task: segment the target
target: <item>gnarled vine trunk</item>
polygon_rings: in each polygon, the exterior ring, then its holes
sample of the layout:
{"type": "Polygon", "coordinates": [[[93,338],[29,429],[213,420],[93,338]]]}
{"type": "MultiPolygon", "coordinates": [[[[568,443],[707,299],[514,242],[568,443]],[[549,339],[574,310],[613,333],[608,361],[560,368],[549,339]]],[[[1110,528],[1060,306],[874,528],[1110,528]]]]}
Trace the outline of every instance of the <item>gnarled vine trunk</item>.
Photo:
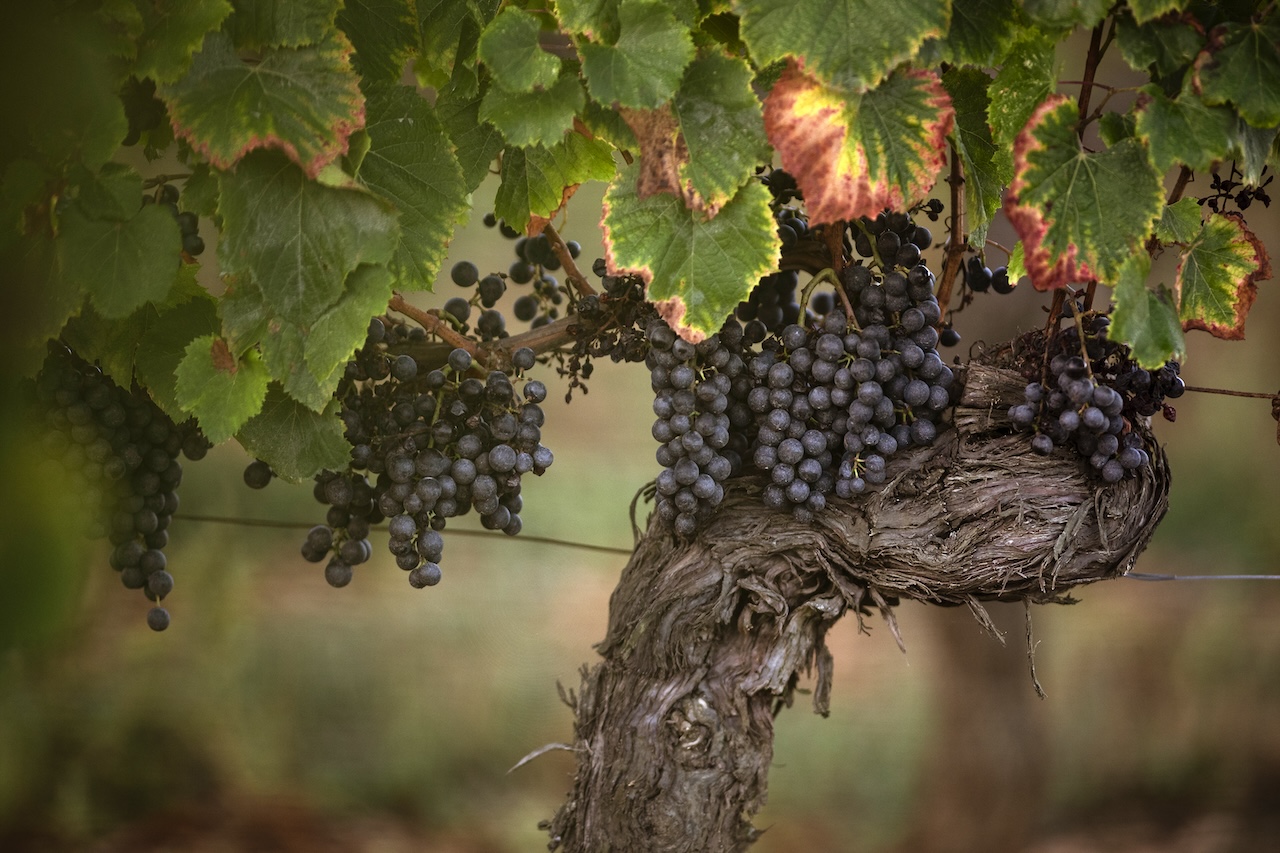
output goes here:
{"type": "Polygon", "coordinates": [[[890,463],[886,484],[852,502],[833,500],[811,525],[766,508],[759,499],[760,483],[747,479],[732,484],[718,512],[692,542],[677,542],[660,522],[649,525],[612,595],[607,635],[598,648],[604,660],[584,673],[573,700],[578,771],[567,801],[548,824],[552,846],[571,851],[744,851],[758,835],[749,818],[765,803],[775,712],[790,703],[801,673],[815,674],[814,709],[826,712],[833,662],[823,640],[828,629],[850,609],[861,619],[878,608],[896,631],[890,608],[901,596],[944,605],[966,605],[984,622],[983,600],[1065,601],[1070,587],[1118,576],[1130,568],[1167,509],[1168,461],[1147,435],[1153,465],[1138,476],[1105,488],[1065,452],[1042,458],[1030,450],[1026,435],[1010,435],[1005,411],[1020,399],[1024,378],[996,365],[1014,360],[1006,348],[965,369],[965,392],[952,424],[932,446],[900,455],[890,463]]]}

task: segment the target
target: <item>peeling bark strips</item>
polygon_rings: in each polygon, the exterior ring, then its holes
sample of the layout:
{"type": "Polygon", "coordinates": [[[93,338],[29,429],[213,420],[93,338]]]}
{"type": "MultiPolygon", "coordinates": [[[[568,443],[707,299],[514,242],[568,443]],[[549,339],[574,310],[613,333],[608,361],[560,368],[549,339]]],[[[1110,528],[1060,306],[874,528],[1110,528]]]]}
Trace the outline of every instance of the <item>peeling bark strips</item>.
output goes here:
{"type": "Polygon", "coordinates": [[[552,847],[573,851],[740,851],[759,835],[749,819],[765,802],[774,713],[791,702],[800,674],[817,669],[814,705],[819,714],[827,710],[832,668],[824,633],[850,608],[861,618],[874,607],[881,610],[896,633],[889,607],[899,597],[970,607],[981,621],[987,618],[981,600],[1069,601],[1065,591],[1075,585],[1116,577],[1130,569],[1166,510],[1169,478],[1166,457],[1147,434],[1153,467],[1140,476],[1102,489],[1073,455],[1034,455],[1025,435],[1010,435],[1006,409],[1020,399],[1025,380],[1017,373],[974,362],[968,367],[965,392],[953,425],[934,445],[893,460],[885,486],[855,502],[833,501],[811,526],[763,507],[757,482],[736,482],[712,522],[692,543],[678,543],[661,524],[653,524],[638,546],[612,597],[608,633],[598,648],[604,661],[584,673],[574,704],[578,771],[568,800],[548,824],[552,847]]]}

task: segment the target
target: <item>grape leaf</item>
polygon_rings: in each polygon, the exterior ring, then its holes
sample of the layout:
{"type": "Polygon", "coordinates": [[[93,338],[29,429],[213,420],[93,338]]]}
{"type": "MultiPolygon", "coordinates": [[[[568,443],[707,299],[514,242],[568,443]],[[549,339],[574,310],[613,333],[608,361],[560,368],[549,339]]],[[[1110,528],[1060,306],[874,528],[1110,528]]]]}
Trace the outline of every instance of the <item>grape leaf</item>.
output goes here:
{"type": "Polygon", "coordinates": [[[541,28],[538,18],[531,13],[509,6],[495,17],[481,35],[478,47],[479,58],[488,66],[494,83],[512,92],[528,92],[536,88],[546,88],[554,85],[559,74],[561,60],[542,49],[539,41],[541,28]]]}
{"type": "Polygon", "coordinates": [[[1262,170],[1266,165],[1279,129],[1278,127],[1256,128],[1250,125],[1242,117],[1237,117],[1232,140],[1232,150],[1245,183],[1252,186],[1258,186],[1262,181],[1262,170]]]}
{"type": "Polygon", "coordinates": [[[434,110],[453,143],[458,162],[462,170],[466,192],[474,192],[488,175],[491,164],[504,145],[501,134],[493,125],[479,120],[479,109],[482,98],[481,94],[463,98],[453,93],[443,93],[437,99],[434,110]]]}
{"type": "Polygon", "coordinates": [[[188,142],[217,168],[228,169],[255,148],[273,148],[283,151],[313,177],[347,150],[347,138],[364,123],[364,101],[349,60],[351,48],[344,35],[334,30],[324,42],[301,48],[266,49],[257,63],[242,62],[225,34],[210,33],[183,79],[157,89],[167,105],[176,135],[188,142]]]}
{"type": "Polygon", "coordinates": [[[349,461],[350,446],[343,436],[343,425],[334,412],[318,413],[311,411],[286,395],[278,384],[272,383],[269,387],[260,412],[243,425],[236,437],[250,454],[267,462],[278,477],[290,482],[300,482],[325,469],[335,470],[343,468],[349,461]]]}
{"type": "Polygon", "coordinates": [[[1126,15],[1118,18],[1116,34],[1117,43],[1126,62],[1135,70],[1144,71],[1151,70],[1156,77],[1171,77],[1178,74],[1192,62],[1205,43],[1205,35],[1196,23],[1176,18],[1168,20],[1152,20],[1139,25],[1126,15]]]}
{"type": "Polygon", "coordinates": [[[1171,296],[1164,286],[1153,292],[1145,284],[1151,265],[1150,257],[1143,251],[1131,255],[1118,269],[1113,292],[1115,304],[1112,310],[1108,337],[1129,346],[1133,358],[1142,366],[1149,369],[1157,369],[1172,359],[1182,360],[1185,355],[1185,340],[1171,296]]]}
{"type": "Polygon", "coordinates": [[[190,342],[201,336],[217,334],[219,326],[215,300],[202,290],[188,299],[157,310],[148,305],[139,311],[154,318],[147,325],[133,352],[133,370],[139,382],[143,384],[156,404],[174,419],[180,421],[188,417],[177,402],[176,383],[176,370],[190,342]]]}
{"type": "Polygon", "coordinates": [[[1024,248],[1022,242],[1020,241],[1015,244],[1014,248],[1011,252],[1007,262],[1006,269],[1009,281],[1016,287],[1027,274],[1025,266],[1024,248]]]}
{"type": "Polygon", "coordinates": [[[1046,291],[1077,281],[1112,276],[1127,256],[1140,247],[1163,207],[1162,176],[1153,168],[1141,143],[1130,137],[1105,150],[1091,153],[1082,150],[1076,136],[1077,109],[1074,102],[1062,95],[1048,100],[1032,117],[1014,147],[1015,174],[1003,208],[1024,244],[1027,270],[1036,289],[1046,291]]]}
{"type": "Polygon", "coordinates": [[[678,21],[666,5],[640,0],[622,0],[618,10],[621,30],[616,44],[600,44],[583,40],[577,44],[582,60],[582,71],[593,99],[605,104],[617,103],[626,108],[651,109],[666,103],[679,87],[685,69],[694,57],[694,48],[688,27],[678,21]]]}
{"type": "Polygon", "coordinates": [[[1237,120],[1229,108],[1207,106],[1188,86],[1174,99],[1167,98],[1153,85],[1145,89],[1150,101],[1137,115],[1137,133],[1149,146],[1152,162],[1161,173],[1175,165],[1184,164],[1192,169],[1203,170],[1227,155],[1237,120]]]}
{"type": "Polygon", "coordinates": [[[174,284],[180,263],[181,235],[175,219],[167,209],[156,205],[142,207],[130,218],[124,221],[87,217],[79,204],[73,204],[63,213],[58,241],[63,270],[73,284],[89,294],[95,307],[105,318],[123,318],[148,301],[161,302],[174,284]]]}
{"type": "Polygon", "coordinates": [[[752,71],[745,61],[718,54],[712,54],[694,61],[689,67],[673,105],[690,156],[681,173],[697,195],[699,208],[715,212],[749,179],[758,164],[770,162],[772,153],[764,133],[762,112],[759,100],[751,87],[752,71]]]}
{"type": "Polygon", "coordinates": [[[258,353],[250,349],[239,360],[232,356],[224,340],[213,335],[205,335],[190,342],[176,370],[176,387],[177,401],[183,410],[196,416],[206,437],[216,445],[234,435],[246,422],[260,411],[267,390],[268,376],[258,353]]]}
{"type": "Polygon", "coordinates": [[[1162,16],[1172,11],[1181,11],[1186,4],[1185,0],[1129,0],[1127,5],[1137,23],[1141,24],[1162,16]]]}
{"type": "Polygon", "coordinates": [[[1237,340],[1244,339],[1244,322],[1256,296],[1256,282],[1271,278],[1269,258],[1265,248],[1237,213],[1211,215],[1197,236],[1184,251],[1178,266],[1175,287],[1179,302],[1179,315],[1184,329],[1202,329],[1219,338],[1237,340]]]}
{"type": "Polygon", "coordinates": [[[354,64],[365,81],[398,82],[409,58],[417,44],[417,23],[411,0],[345,0],[342,10],[338,13],[337,23],[355,48],[354,64]]]}
{"type": "Polygon", "coordinates": [[[370,148],[357,175],[360,181],[396,206],[399,212],[400,235],[394,256],[401,288],[431,290],[456,223],[463,220],[468,208],[463,172],[452,152],[452,145],[429,103],[411,88],[396,86],[371,89],[368,102],[370,148]]]}
{"type": "Polygon", "coordinates": [[[232,0],[236,11],[224,29],[239,48],[257,50],[274,47],[299,47],[320,43],[332,30],[342,0],[232,0]]]}
{"type": "Polygon", "coordinates": [[[0,269],[5,269],[5,284],[0,289],[0,357],[0,375],[15,375],[35,374],[46,354],[46,342],[57,334],[64,324],[81,306],[85,296],[63,273],[56,243],[46,234],[33,234],[13,242],[0,251],[0,269]]]}
{"type": "Polygon", "coordinates": [[[952,128],[954,113],[941,81],[932,71],[899,71],[865,94],[854,94],[826,86],[791,64],[767,97],[764,111],[766,132],[786,169],[794,176],[805,198],[812,224],[874,216],[886,207],[901,209],[928,192],[946,158],[945,136],[952,128]]]}
{"type": "Polygon", "coordinates": [[[1033,112],[1056,88],[1055,42],[1048,36],[1034,32],[1019,39],[1012,49],[988,90],[990,104],[988,115],[993,140],[999,148],[1009,149],[1033,112]]]}
{"type": "Polygon", "coordinates": [[[1155,229],[1156,238],[1165,244],[1176,243],[1188,244],[1201,232],[1201,209],[1196,199],[1186,198],[1165,207],[1155,229]]]}
{"type": "Polygon", "coordinates": [[[134,75],[140,79],[149,77],[159,83],[170,83],[182,77],[189,68],[193,54],[200,48],[206,34],[218,28],[232,11],[232,5],[226,0],[203,0],[197,3],[186,0],[159,0],[139,5],[143,14],[144,28],[137,42],[137,53],[133,68],[134,75]]]}
{"type": "Polygon", "coordinates": [[[0,114],[5,117],[0,139],[4,163],[17,156],[29,157],[59,174],[76,160],[94,172],[116,153],[128,127],[118,89],[124,81],[123,64],[111,58],[111,39],[103,22],[94,15],[65,13],[58,3],[8,4],[0,36],[0,78],[9,82],[0,90],[0,114]]]}
{"type": "Polygon", "coordinates": [[[548,218],[562,206],[578,185],[590,180],[608,180],[614,176],[616,169],[609,144],[574,132],[565,136],[562,141],[550,147],[507,148],[504,152],[502,178],[494,200],[495,214],[515,230],[524,232],[532,216],[548,218]]]}
{"type": "Polygon", "coordinates": [[[211,217],[216,214],[218,199],[218,178],[206,163],[198,163],[193,166],[187,179],[181,190],[181,208],[196,213],[200,216],[211,217]]]}
{"type": "Polygon", "coordinates": [[[1280,123],[1280,24],[1272,20],[1259,22],[1229,23],[1225,25],[1221,46],[1216,52],[1206,51],[1196,61],[1196,79],[1202,96],[1208,105],[1232,103],[1247,122],[1256,127],[1273,127],[1280,123]]]}
{"type": "Polygon", "coordinates": [[[637,165],[623,170],[606,192],[603,223],[607,261],[610,272],[633,272],[642,276],[648,285],[648,295],[669,323],[686,339],[696,341],[719,330],[729,313],[744,299],[762,276],[775,268],[781,247],[769,207],[770,192],[756,180],[747,182],[713,219],[687,209],[676,195],[660,194],[641,200],[636,193],[637,165]]]}
{"type": "Polygon", "coordinates": [[[1033,24],[1042,28],[1059,29],[1077,26],[1091,28],[1104,18],[1112,4],[1109,0],[1023,0],[1023,11],[1033,24]]]}
{"type": "Polygon", "coordinates": [[[912,3],[885,3],[874,0],[834,0],[824,3],[795,3],[790,0],[739,0],[733,4],[741,19],[740,33],[758,67],[791,57],[799,58],[806,73],[831,86],[852,91],[864,91],[877,85],[892,69],[913,56],[926,39],[946,36],[951,16],[951,0],[924,0],[912,3]]]}
{"type": "Polygon", "coordinates": [[[989,101],[987,91],[991,81],[987,74],[976,68],[952,68],[943,75],[942,81],[955,110],[954,142],[963,169],[969,241],[974,245],[982,245],[994,214],[1000,207],[1003,192],[1012,175],[1012,165],[1007,149],[997,148],[992,140],[987,118],[989,101]]]}
{"type": "Polygon", "coordinates": [[[582,109],[586,97],[580,80],[572,73],[564,73],[551,88],[518,93],[491,86],[481,101],[479,118],[498,128],[508,145],[523,146],[538,144],[550,145],[555,143],[572,128],[575,115],[582,109]]]}
{"type": "Polygon", "coordinates": [[[953,0],[950,27],[945,39],[948,56],[954,64],[971,64],[985,67],[998,65],[1014,42],[1018,17],[1016,0],[953,0]]]}
{"type": "Polygon", "coordinates": [[[610,42],[615,41],[618,35],[619,25],[618,8],[621,0],[556,0],[555,4],[557,16],[563,29],[582,35],[595,41],[610,42]]]}
{"type": "Polygon", "coordinates": [[[277,153],[259,152],[244,158],[234,172],[222,175],[219,210],[223,223],[219,256],[224,274],[250,274],[271,306],[281,317],[304,323],[312,321],[340,297],[346,275],[361,263],[386,263],[396,248],[397,227],[394,213],[387,204],[364,190],[329,188],[308,180],[301,170],[277,153]]]}
{"type": "Polygon", "coordinates": [[[342,297],[313,323],[306,338],[305,357],[308,371],[331,393],[340,377],[340,372],[357,348],[363,344],[372,317],[385,311],[392,292],[393,278],[390,271],[382,266],[365,264],[360,266],[347,277],[346,288],[342,297]]]}
{"type": "Polygon", "coordinates": [[[589,99],[579,118],[592,134],[621,150],[636,150],[640,145],[634,133],[618,111],[606,108],[596,101],[589,99]]]}
{"type": "Polygon", "coordinates": [[[415,4],[418,15],[418,29],[421,46],[415,69],[420,79],[440,91],[450,91],[461,98],[475,95],[478,79],[474,67],[479,34],[498,11],[499,0],[418,0],[415,4]]]}

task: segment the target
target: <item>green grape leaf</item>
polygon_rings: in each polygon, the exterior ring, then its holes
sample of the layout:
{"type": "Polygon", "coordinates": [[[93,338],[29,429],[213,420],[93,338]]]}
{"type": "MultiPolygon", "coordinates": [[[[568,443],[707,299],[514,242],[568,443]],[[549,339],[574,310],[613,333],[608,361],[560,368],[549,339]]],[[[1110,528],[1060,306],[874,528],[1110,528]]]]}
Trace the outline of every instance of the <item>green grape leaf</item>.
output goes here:
{"type": "Polygon", "coordinates": [[[1265,248],[1237,213],[1211,215],[1195,239],[1185,249],[1178,267],[1175,289],[1178,294],[1179,314],[1184,329],[1202,329],[1219,338],[1230,340],[1243,340],[1245,319],[1256,297],[1256,282],[1271,278],[1270,262],[1265,248]]]}
{"type": "Polygon", "coordinates": [[[928,192],[946,159],[945,137],[951,130],[955,113],[939,78],[932,71],[898,71],[869,92],[854,94],[829,87],[791,65],[768,95],[764,110],[766,132],[786,169],[797,179],[813,224],[877,215],[884,207],[902,209],[928,192]]]}
{"type": "Polygon", "coordinates": [[[62,216],[58,245],[64,271],[74,285],[88,293],[95,307],[106,318],[124,318],[145,302],[162,302],[175,282],[180,262],[181,236],[177,223],[169,211],[157,205],[142,206],[133,216],[124,222],[86,217],[79,205],[72,205],[62,216]]]}
{"type": "Polygon", "coordinates": [[[387,204],[364,190],[326,187],[308,180],[300,170],[281,155],[263,151],[244,158],[234,172],[222,175],[219,211],[224,223],[218,254],[224,274],[249,274],[261,289],[266,301],[281,317],[305,323],[311,321],[340,297],[346,275],[362,263],[386,263],[395,251],[398,230],[394,213],[387,204]]]}
{"type": "Polygon", "coordinates": [[[590,180],[608,180],[613,178],[616,170],[610,145],[602,141],[591,139],[575,132],[566,135],[562,141],[550,147],[507,148],[503,155],[502,179],[494,199],[495,214],[516,231],[526,231],[532,216],[547,220],[564,204],[580,184],[590,180]]]}
{"type": "Polygon", "coordinates": [[[989,101],[986,93],[991,81],[987,74],[976,68],[952,68],[941,78],[955,110],[954,143],[963,169],[969,241],[974,245],[982,245],[995,212],[1000,208],[1003,192],[1012,177],[1012,163],[1007,149],[997,148],[992,140],[987,118],[989,101]]]}
{"type": "Polygon", "coordinates": [[[1195,198],[1187,198],[1170,205],[1165,206],[1155,229],[1155,236],[1163,243],[1168,244],[1175,243],[1188,244],[1199,235],[1202,226],[1200,205],[1195,198]]]}
{"type": "Polygon", "coordinates": [[[953,63],[976,65],[986,67],[998,65],[1013,44],[1017,30],[1018,14],[1016,0],[953,0],[950,27],[945,39],[947,54],[953,63]]]}
{"type": "Polygon", "coordinates": [[[1023,244],[1020,240],[1015,245],[1008,259],[1006,268],[1009,281],[1016,287],[1020,284],[1022,278],[1027,276],[1023,244]]]}
{"type": "Polygon", "coordinates": [[[1108,336],[1129,346],[1133,358],[1142,366],[1149,369],[1157,369],[1172,359],[1182,360],[1185,355],[1185,340],[1171,296],[1166,288],[1162,287],[1154,291],[1145,286],[1151,264],[1150,257],[1143,251],[1130,256],[1118,269],[1113,292],[1114,302],[1108,336]]]}
{"type": "Polygon", "coordinates": [[[1280,123],[1280,24],[1269,19],[1261,22],[1229,23],[1225,25],[1221,45],[1216,52],[1207,50],[1197,59],[1195,75],[1199,90],[1205,102],[1210,105],[1232,103],[1247,122],[1256,127],[1274,127],[1280,123]]]}
{"type": "Polygon", "coordinates": [[[139,310],[144,316],[151,317],[133,353],[133,371],[139,382],[145,386],[155,403],[174,419],[180,421],[188,416],[178,404],[176,386],[176,370],[189,344],[198,337],[217,334],[219,327],[215,300],[202,290],[187,300],[157,309],[148,306],[139,310]]]}
{"type": "Polygon", "coordinates": [[[352,47],[336,29],[324,42],[309,47],[267,49],[256,64],[242,61],[226,35],[219,33],[209,34],[186,75],[175,83],[159,87],[178,137],[187,141],[216,168],[228,169],[255,148],[273,148],[284,152],[314,177],[346,151],[348,137],[364,123],[364,101],[349,60],[352,47]]]}
{"type": "Polygon", "coordinates": [[[181,190],[181,209],[194,212],[203,217],[212,217],[216,213],[218,201],[218,177],[207,164],[199,163],[193,166],[187,179],[181,190]]]}
{"type": "Polygon", "coordinates": [[[365,185],[395,205],[399,212],[400,235],[395,252],[399,286],[406,289],[431,290],[456,223],[464,219],[468,206],[463,171],[454,156],[451,143],[429,103],[411,88],[395,86],[370,90],[368,104],[370,146],[357,177],[365,185]]]}
{"type": "Polygon", "coordinates": [[[1030,22],[1040,28],[1057,29],[1067,29],[1077,26],[1091,28],[1105,17],[1112,4],[1109,0],[1022,0],[1023,10],[1030,22]]]}
{"type": "Polygon", "coordinates": [[[548,88],[556,84],[561,64],[558,58],[542,49],[539,41],[541,26],[538,18],[531,13],[510,6],[497,15],[480,36],[477,54],[490,70],[494,84],[513,92],[529,92],[536,88],[548,88]]]}
{"type": "Polygon", "coordinates": [[[255,50],[276,47],[299,47],[320,43],[332,31],[338,11],[342,4],[340,0],[232,0],[236,11],[224,29],[239,48],[255,50]]]}
{"type": "Polygon", "coordinates": [[[201,46],[207,33],[218,29],[232,11],[232,5],[226,0],[159,0],[154,2],[140,4],[143,14],[144,28],[137,42],[137,54],[133,67],[133,74],[140,79],[149,77],[158,83],[171,83],[182,77],[189,68],[193,55],[201,46]]]}
{"type": "Polygon", "coordinates": [[[453,143],[458,162],[462,170],[467,193],[476,190],[487,176],[494,159],[505,145],[500,132],[491,123],[480,121],[479,110],[483,95],[479,94],[464,98],[452,93],[443,93],[436,101],[435,110],[438,117],[453,143]]]}
{"type": "Polygon", "coordinates": [[[422,81],[440,91],[451,91],[459,97],[467,97],[475,94],[478,80],[475,70],[475,58],[480,33],[498,11],[499,0],[418,0],[415,4],[418,15],[418,30],[421,47],[414,70],[422,81]]]}
{"type": "Polygon", "coordinates": [[[1129,0],[1128,5],[1129,9],[1137,23],[1142,24],[1173,11],[1181,11],[1186,5],[1185,0],[1129,0]]]}
{"type": "Polygon", "coordinates": [[[363,343],[372,317],[385,311],[392,294],[393,276],[386,267],[366,264],[359,267],[348,276],[344,295],[312,324],[306,339],[305,355],[307,368],[318,381],[329,388],[330,395],[340,377],[340,372],[352,355],[363,343]]]}
{"type": "Polygon", "coordinates": [[[661,193],[641,200],[636,191],[638,165],[624,170],[606,191],[603,224],[608,267],[613,272],[631,272],[641,275],[648,285],[648,295],[671,326],[687,339],[696,341],[720,329],[729,313],[744,299],[762,276],[775,269],[781,248],[769,206],[770,194],[762,184],[751,180],[710,220],[686,208],[678,197],[661,193]]]}
{"type": "Polygon", "coordinates": [[[176,370],[176,390],[178,403],[183,410],[196,416],[203,431],[210,441],[217,444],[233,436],[246,422],[260,411],[267,389],[268,375],[259,355],[251,350],[239,359],[234,358],[223,339],[207,334],[190,342],[176,370]]]}
{"type": "Polygon", "coordinates": [[[343,425],[334,412],[318,413],[311,411],[286,395],[279,385],[272,383],[269,387],[260,412],[240,428],[237,438],[250,454],[268,463],[276,475],[289,482],[301,482],[326,469],[334,470],[343,469],[350,459],[350,446],[343,436],[343,425]]]}
{"type": "Polygon", "coordinates": [[[1241,117],[1237,116],[1232,141],[1232,150],[1245,183],[1252,186],[1258,186],[1262,181],[1262,170],[1266,165],[1279,130],[1277,127],[1257,128],[1250,125],[1241,117]]]}
{"type": "Polygon", "coordinates": [[[8,81],[0,95],[0,104],[4,117],[2,163],[21,155],[37,161],[58,175],[77,160],[90,171],[96,171],[116,153],[129,128],[119,92],[125,77],[124,64],[112,58],[112,40],[105,22],[93,15],[65,12],[58,3],[8,4],[0,34],[0,78],[8,81]]]}
{"type": "Polygon", "coordinates": [[[557,17],[561,25],[565,30],[585,36],[595,41],[611,42],[616,40],[619,28],[619,17],[618,8],[621,0],[556,0],[555,4],[557,17]]]}
{"type": "Polygon", "coordinates": [[[619,112],[605,107],[596,101],[589,99],[580,118],[592,134],[606,141],[617,149],[633,151],[639,149],[639,142],[633,131],[619,112]]]}
{"type": "Polygon", "coordinates": [[[1185,165],[1196,170],[1208,169],[1212,163],[1225,157],[1235,130],[1236,118],[1229,108],[1207,106],[1190,88],[1185,88],[1176,99],[1168,99],[1154,85],[1146,88],[1149,100],[1137,117],[1137,134],[1148,144],[1153,164],[1163,173],[1175,165],[1185,165]]]}
{"type": "Polygon", "coordinates": [[[993,140],[998,147],[1009,150],[1032,114],[1056,89],[1057,77],[1054,39],[1039,33],[1033,33],[1018,39],[987,91],[990,103],[988,114],[993,140]]]}
{"type": "Polygon", "coordinates": [[[765,136],[760,102],[751,87],[752,71],[745,61],[713,53],[690,64],[673,105],[689,156],[680,173],[699,199],[696,207],[715,213],[751,177],[756,166],[770,161],[772,152],[765,136]]]}
{"type": "Polygon", "coordinates": [[[1127,16],[1120,16],[1117,22],[1116,39],[1124,60],[1134,69],[1140,71],[1151,71],[1158,77],[1171,77],[1190,65],[1205,43],[1205,35],[1194,22],[1177,19],[1148,21],[1139,25],[1127,16]]]}
{"type": "Polygon", "coordinates": [[[616,103],[624,107],[639,109],[652,109],[667,103],[680,85],[685,69],[694,57],[694,48],[688,27],[680,22],[664,4],[631,0],[623,0],[619,7],[620,31],[616,44],[600,44],[583,40],[577,46],[582,59],[582,71],[593,98],[604,104],[616,103]]]}
{"type": "Polygon", "coordinates": [[[787,58],[799,58],[806,73],[828,85],[856,92],[873,88],[901,63],[911,59],[926,39],[946,36],[951,18],[951,0],[924,0],[912,3],[885,3],[874,0],[833,0],[823,3],[796,3],[791,0],[739,0],[732,5],[741,17],[740,33],[758,67],[787,58]]]}
{"type": "Polygon", "coordinates": [[[1132,137],[1100,152],[1083,152],[1076,136],[1077,109],[1074,101],[1060,95],[1047,101],[1033,116],[1014,146],[1015,175],[1005,201],[1005,212],[1023,242],[1028,273],[1036,289],[1044,291],[1093,278],[1108,279],[1130,253],[1138,251],[1163,207],[1162,176],[1153,168],[1142,144],[1132,137]]]}
{"type": "Polygon", "coordinates": [[[33,233],[0,247],[0,268],[5,271],[4,287],[0,287],[0,376],[35,374],[47,353],[46,342],[57,334],[69,318],[79,310],[84,301],[84,293],[64,274],[57,244],[47,233],[33,233]]]}
{"type": "Polygon", "coordinates": [[[354,65],[365,81],[398,82],[408,60],[417,44],[417,23],[412,0],[346,0],[337,17],[337,24],[351,42],[355,50],[354,65]]]}
{"type": "Polygon", "coordinates": [[[541,144],[554,144],[572,128],[575,115],[582,110],[586,97],[580,80],[573,74],[565,73],[552,87],[525,93],[510,92],[497,86],[491,86],[480,103],[479,118],[497,127],[508,145],[522,146],[541,144]]]}

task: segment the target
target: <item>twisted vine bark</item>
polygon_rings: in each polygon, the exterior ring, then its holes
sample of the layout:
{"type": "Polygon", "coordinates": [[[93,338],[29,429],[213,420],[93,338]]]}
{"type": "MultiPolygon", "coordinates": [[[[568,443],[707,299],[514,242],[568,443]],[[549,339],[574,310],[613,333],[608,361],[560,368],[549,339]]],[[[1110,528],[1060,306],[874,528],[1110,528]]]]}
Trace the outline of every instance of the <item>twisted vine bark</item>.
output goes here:
{"type": "Polygon", "coordinates": [[[575,713],[576,777],[567,801],[547,824],[553,850],[744,851],[759,835],[749,819],[765,802],[775,714],[790,704],[801,674],[815,675],[814,710],[827,712],[833,660],[823,640],[829,628],[849,610],[860,620],[879,609],[897,636],[891,608],[901,596],[944,605],[966,605],[990,628],[982,600],[1068,602],[1070,587],[1118,576],[1131,568],[1167,508],[1169,477],[1166,457],[1146,431],[1153,466],[1137,477],[1103,488],[1074,455],[1036,456],[1024,435],[1011,435],[1005,411],[1020,399],[1025,377],[1009,368],[1020,354],[1007,346],[968,365],[964,391],[952,425],[935,443],[892,460],[885,485],[855,501],[833,500],[811,525],[767,509],[757,497],[762,484],[748,478],[732,484],[718,513],[692,542],[677,542],[661,523],[653,523],[639,543],[611,599],[607,636],[597,648],[604,661],[582,672],[581,687],[569,700],[575,713]]]}

